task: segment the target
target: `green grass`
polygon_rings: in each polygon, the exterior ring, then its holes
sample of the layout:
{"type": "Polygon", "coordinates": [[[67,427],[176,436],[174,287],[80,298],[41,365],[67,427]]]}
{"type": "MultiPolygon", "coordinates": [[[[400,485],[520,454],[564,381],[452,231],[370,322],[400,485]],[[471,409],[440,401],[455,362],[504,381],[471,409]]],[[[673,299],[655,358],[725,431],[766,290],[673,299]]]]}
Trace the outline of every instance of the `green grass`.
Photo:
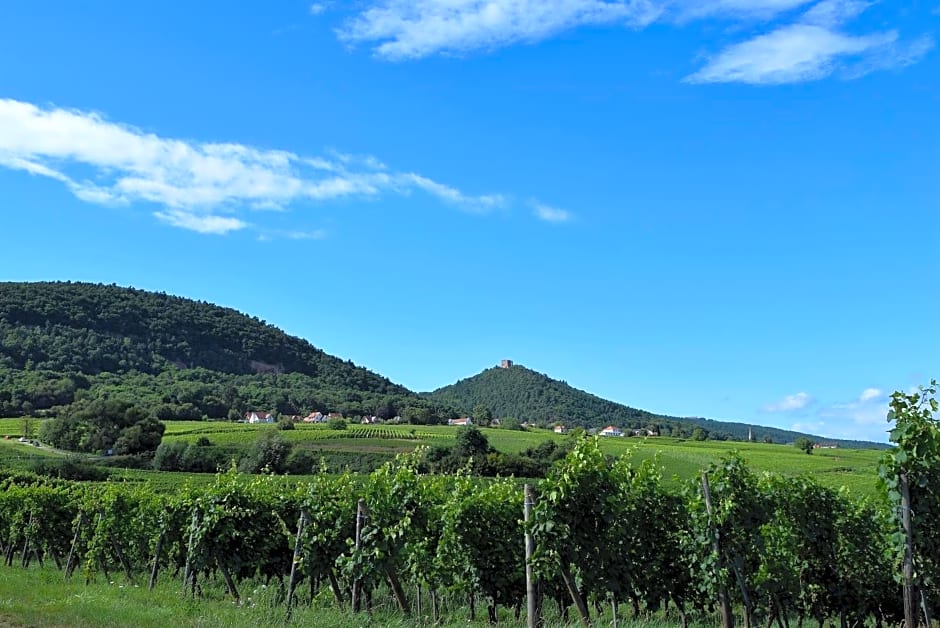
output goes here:
{"type": "MultiPolygon", "coordinates": [[[[790,475],[809,474],[825,486],[836,488],[844,486],[857,495],[875,494],[878,462],[881,453],[877,450],[819,449],[809,456],[793,446],[738,442],[694,441],[662,437],[647,438],[601,438],[602,450],[615,457],[629,453],[637,462],[658,455],[666,478],[672,482],[696,477],[706,467],[731,451],[738,451],[756,472],[768,471],[790,475]]],[[[379,425],[349,425],[346,430],[332,430],[323,425],[298,424],[294,430],[286,430],[278,432],[298,446],[323,454],[333,466],[348,464],[353,468],[367,468],[369,456],[385,459],[421,446],[444,446],[452,444],[459,428],[446,426],[379,425]]],[[[247,449],[262,431],[276,429],[270,425],[252,425],[226,422],[170,421],[163,440],[193,442],[202,436],[234,455],[247,449]]],[[[10,440],[0,440],[0,464],[22,468],[30,458],[55,454],[12,441],[22,433],[23,419],[0,419],[0,439],[8,435],[10,440]]],[[[545,430],[520,431],[483,428],[483,432],[495,448],[502,452],[517,453],[550,439],[560,442],[567,437],[545,430]]],[[[124,472],[115,469],[111,475],[133,481],[151,481],[171,488],[194,474],[169,474],[146,471],[124,472]]]]}
{"type": "MultiPolygon", "coordinates": [[[[356,615],[336,608],[326,587],[311,600],[304,585],[299,590],[299,604],[289,624],[285,621],[285,608],[280,602],[277,584],[267,587],[240,582],[240,590],[245,599],[240,607],[226,597],[220,583],[204,583],[202,600],[183,597],[178,580],[162,579],[154,591],[148,591],[142,575],[137,586],[118,580],[110,584],[101,577],[87,586],[80,574],[66,582],[61,572],[50,567],[38,568],[0,567],[0,626],[85,627],[135,626],[184,627],[294,626],[323,628],[386,627],[412,628],[435,625],[428,616],[406,618],[390,605],[385,595],[376,594],[376,606],[371,618],[365,613],[356,615]]],[[[477,601],[477,621],[469,622],[467,607],[445,602],[441,627],[488,626],[484,602],[477,601]]],[[[679,624],[676,618],[656,615],[638,620],[630,620],[627,605],[621,605],[619,625],[625,628],[667,628],[679,624]]],[[[509,609],[500,609],[499,625],[520,628],[525,625],[524,613],[517,621],[509,609]]],[[[563,626],[551,603],[545,609],[546,628],[563,626]]],[[[596,626],[610,625],[610,611],[606,608],[604,615],[597,618],[596,626]]],[[[692,628],[704,628],[718,625],[709,619],[703,623],[691,622],[692,628]]],[[[572,611],[570,626],[578,625],[572,611]]]]}
{"type": "Polygon", "coordinates": [[[61,458],[61,454],[34,446],[27,443],[20,443],[13,438],[8,440],[0,438],[0,468],[15,469],[26,469],[33,463],[40,460],[61,458]]]}

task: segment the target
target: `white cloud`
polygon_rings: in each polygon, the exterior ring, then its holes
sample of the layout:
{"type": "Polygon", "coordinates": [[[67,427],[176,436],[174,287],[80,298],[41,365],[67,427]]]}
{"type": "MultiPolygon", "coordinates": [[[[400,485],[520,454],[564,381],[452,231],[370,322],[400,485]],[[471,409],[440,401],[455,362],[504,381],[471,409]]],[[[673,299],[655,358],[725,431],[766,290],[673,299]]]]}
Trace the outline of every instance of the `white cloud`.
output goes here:
{"type": "Polygon", "coordinates": [[[795,394],[786,396],[785,398],[777,402],[765,405],[762,410],[769,413],[784,412],[792,412],[804,409],[813,403],[815,399],[805,392],[799,392],[795,394]]]}
{"type": "Polygon", "coordinates": [[[671,3],[681,19],[686,20],[695,18],[714,17],[734,18],[744,20],[764,20],[771,19],[780,14],[796,9],[812,2],[814,0],[685,0],[671,3]]]}
{"type": "Polygon", "coordinates": [[[249,225],[243,221],[236,218],[210,215],[195,215],[182,210],[167,210],[153,213],[157,218],[171,225],[205,234],[214,234],[223,235],[232,231],[243,229],[249,225]]]}
{"type": "Polygon", "coordinates": [[[236,143],[206,143],[163,137],[127,125],[111,122],[98,114],[62,108],[40,108],[30,103],[0,98],[0,166],[60,181],[79,199],[96,204],[152,203],[159,207],[154,216],[171,225],[203,233],[227,233],[249,227],[249,222],[238,216],[248,210],[282,209],[298,201],[326,201],[349,197],[376,197],[385,193],[404,195],[419,191],[467,211],[487,211],[505,205],[506,199],[500,195],[474,196],[416,173],[391,171],[376,158],[333,153],[322,156],[301,156],[287,151],[259,149],[236,143]]]}
{"type": "Polygon", "coordinates": [[[309,8],[309,14],[313,16],[319,15],[326,11],[330,8],[331,2],[317,2],[311,4],[309,8]]]}
{"type": "Polygon", "coordinates": [[[859,15],[873,3],[862,0],[372,0],[337,30],[338,37],[351,44],[368,44],[379,58],[396,61],[422,58],[436,54],[459,55],[481,50],[488,51],[519,43],[533,43],[584,25],[641,29],[655,22],[681,25],[697,20],[724,20],[736,24],[733,33],[756,23],[770,22],[764,33],[730,44],[709,60],[705,67],[686,78],[690,83],[740,82],[754,84],[778,84],[820,79],[840,69],[842,78],[856,78],[875,70],[903,67],[919,60],[932,48],[933,38],[926,35],[909,43],[901,43],[895,30],[859,35],[835,30],[859,15]]]}
{"type": "Polygon", "coordinates": [[[818,408],[809,419],[793,424],[792,429],[823,435],[833,438],[886,442],[890,426],[886,420],[889,399],[883,390],[876,388],[867,388],[851,401],[828,404],[818,408]]]}
{"type": "Polygon", "coordinates": [[[821,79],[839,71],[843,78],[857,78],[876,70],[899,68],[917,62],[933,48],[933,37],[923,36],[908,42],[900,41],[898,31],[892,30],[864,35],[852,35],[837,29],[860,14],[873,3],[860,0],[821,0],[804,12],[796,22],[777,27],[769,32],[729,46],[710,59],[704,68],[686,78],[690,83],[717,83],[736,82],[750,84],[783,84],[821,79]]]}
{"type": "Polygon", "coordinates": [[[341,39],[351,43],[367,42],[375,44],[375,54],[390,60],[414,59],[438,53],[457,54],[479,49],[493,49],[519,42],[539,41],[559,32],[579,26],[609,24],[643,26],[656,19],[664,9],[663,3],[652,0],[607,1],[603,0],[385,0],[377,2],[347,22],[338,32],[341,39]]]}
{"type": "Polygon", "coordinates": [[[299,240],[321,240],[327,237],[327,231],[323,229],[317,229],[312,231],[288,230],[266,230],[259,234],[258,241],[269,241],[277,239],[299,240]]]}
{"type": "Polygon", "coordinates": [[[540,203],[533,203],[533,212],[536,217],[543,221],[557,223],[568,222],[572,217],[571,213],[565,210],[553,207],[540,203]]]}
{"type": "Polygon", "coordinates": [[[754,84],[777,84],[799,82],[821,78],[829,75],[836,69],[839,59],[846,56],[860,56],[886,47],[896,42],[897,34],[893,32],[858,37],[842,34],[817,25],[805,24],[793,24],[729,47],[710,60],[706,66],[687,79],[694,83],[735,82],[754,84]]]}
{"type": "Polygon", "coordinates": [[[819,414],[821,418],[831,421],[838,421],[855,426],[861,426],[884,425],[887,430],[886,418],[888,409],[888,399],[880,390],[871,388],[862,392],[857,399],[849,402],[837,403],[821,410],[819,414]]]}
{"type": "Polygon", "coordinates": [[[872,3],[859,0],[823,0],[812,7],[802,16],[802,23],[813,24],[828,27],[833,27],[844,23],[852,19],[869,7],[872,3]]]}

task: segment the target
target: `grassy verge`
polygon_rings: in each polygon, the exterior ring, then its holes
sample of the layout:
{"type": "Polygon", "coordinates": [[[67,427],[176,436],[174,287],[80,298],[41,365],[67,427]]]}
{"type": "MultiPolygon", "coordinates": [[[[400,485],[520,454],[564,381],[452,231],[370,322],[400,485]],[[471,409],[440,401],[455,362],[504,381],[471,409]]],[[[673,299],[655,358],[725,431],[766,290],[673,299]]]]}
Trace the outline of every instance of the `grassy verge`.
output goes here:
{"type": "MultiPolygon", "coordinates": [[[[241,586],[246,597],[243,604],[237,605],[225,597],[221,587],[207,585],[202,599],[193,600],[182,596],[178,581],[163,581],[151,592],[144,584],[106,583],[102,579],[86,585],[79,574],[66,583],[61,572],[51,568],[15,568],[0,568],[0,626],[88,627],[135,626],[213,627],[234,626],[297,626],[350,628],[364,626],[409,628],[434,625],[430,617],[418,616],[406,618],[389,606],[377,606],[371,617],[365,613],[357,615],[334,607],[327,589],[311,599],[308,593],[299,595],[301,603],[288,623],[278,586],[241,586]]],[[[467,607],[453,606],[446,608],[440,627],[488,626],[484,605],[479,600],[477,621],[469,621],[467,607]]],[[[625,628],[667,628],[678,624],[677,618],[654,615],[637,619],[630,618],[626,605],[622,605],[619,625],[625,628]]],[[[499,626],[525,627],[525,616],[516,619],[509,609],[501,609],[499,626]]],[[[568,624],[546,607],[546,628],[574,625],[575,615],[568,624]]],[[[595,622],[598,626],[611,624],[610,609],[595,622]]],[[[693,628],[704,628],[717,625],[711,621],[689,624],[693,628]]]]}

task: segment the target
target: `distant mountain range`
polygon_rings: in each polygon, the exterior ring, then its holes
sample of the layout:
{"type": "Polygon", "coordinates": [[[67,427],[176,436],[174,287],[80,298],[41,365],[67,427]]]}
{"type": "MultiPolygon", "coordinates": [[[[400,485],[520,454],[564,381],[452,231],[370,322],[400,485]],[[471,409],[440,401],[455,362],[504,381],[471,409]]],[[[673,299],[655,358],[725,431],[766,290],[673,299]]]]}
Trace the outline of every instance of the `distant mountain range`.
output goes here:
{"type": "MultiPolygon", "coordinates": [[[[670,417],[607,401],[519,365],[488,369],[477,375],[429,393],[417,394],[382,376],[331,355],[256,318],[212,304],[130,288],[83,283],[51,282],[43,283],[0,283],[0,416],[51,415],[70,405],[100,398],[126,399],[149,409],[160,419],[238,418],[251,409],[286,414],[337,411],[349,416],[372,415],[388,418],[397,415],[417,423],[440,422],[485,406],[495,417],[514,417],[521,421],[559,423],[590,428],[613,424],[623,428],[654,428],[662,434],[692,436],[697,427],[711,438],[746,440],[749,434],[756,440],[790,442],[805,434],[773,428],[695,418],[670,417]]],[[[880,447],[874,443],[833,440],[843,446],[880,447]]]]}

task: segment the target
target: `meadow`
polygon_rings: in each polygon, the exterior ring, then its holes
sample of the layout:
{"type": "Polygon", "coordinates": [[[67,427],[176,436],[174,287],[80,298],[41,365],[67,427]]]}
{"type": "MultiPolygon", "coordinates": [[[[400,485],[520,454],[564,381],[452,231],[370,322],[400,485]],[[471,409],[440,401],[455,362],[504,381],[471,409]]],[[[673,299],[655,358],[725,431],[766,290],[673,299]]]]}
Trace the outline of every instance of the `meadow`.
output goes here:
{"type": "MultiPolygon", "coordinates": [[[[204,582],[203,597],[194,600],[182,595],[178,580],[164,579],[151,592],[144,583],[131,583],[121,579],[111,582],[99,578],[88,583],[80,575],[66,581],[61,571],[48,566],[44,568],[34,565],[26,569],[18,567],[0,568],[0,626],[130,626],[229,627],[286,626],[282,592],[276,585],[268,587],[256,582],[242,604],[235,604],[220,585],[204,582]]],[[[364,626],[412,628],[426,626],[449,628],[490,625],[484,613],[478,613],[476,621],[470,621],[464,601],[442,599],[445,613],[437,624],[429,615],[430,609],[416,617],[403,617],[393,605],[377,603],[371,614],[356,614],[334,607],[328,588],[312,598],[305,597],[292,615],[289,625],[303,627],[360,628],[364,626]]],[[[632,619],[626,605],[621,605],[618,625],[624,628],[668,628],[676,625],[677,617],[655,613],[632,619]]],[[[499,625],[522,628],[526,625],[525,614],[517,620],[509,609],[500,609],[499,625]]],[[[554,611],[554,605],[546,605],[544,628],[568,626],[554,611]]],[[[715,622],[700,623],[691,621],[690,628],[704,628],[716,626],[715,622]]],[[[606,609],[599,619],[611,620],[610,612],[606,609]]]]}
{"type": "MultiPolygon", "coordinates": [[[[602,451],[613,456],[630,455],[636,462],[657,457],[667,480],[672,484],[695,477],[706,467],[731,451],[737,451],[755,471],[793,475],[808,474],[825,486],[834,488],[845,487],[854,494],[864,496],[876,493],[878,464],[882,451],[870,449],[816,449],[809,455],[790,445],[720,441],[696,441],[664,437],[632,438],[611,438],[600,439],[602,451]]],[[[344,430],[331,430],[327,426],[298,424],[294,430],[278,431],[281,435],[299,447],[318,453],[338,464],[348,464],[352,469],[361,468],[357,464],[374,464],[422,446],[446,446],[453,443],[459,428],[446,426],[385,425],[350,425],[344,430]]],[[[246,450],[262,431],[274,429],[272,425],[253,425],[225,422],[169,421],[164,436],[164,442],[181,441],[192,443],[202,437],[235,456],[246,450]]],[[[0,419],[0,464],[7,467],[24,468],[36,459],[61,455],[52,451],[17,442],[23,430],[23,419],[0,419]]],[[[491,445],[501,452],[517,453],[548,440],[560,442],[569,437],[544,430],[531,428],[525,431],[489,428],[481,428],[491,445]]],[[[174,473],[114,468],[110,477],[127,481],[151,481],[157,484],[171,486],[186,481],[201,483],[208,480],[207,474],[174,473]]],[[[33,428],[38,427],[38,420],[33,420],[33,428]]]]}

